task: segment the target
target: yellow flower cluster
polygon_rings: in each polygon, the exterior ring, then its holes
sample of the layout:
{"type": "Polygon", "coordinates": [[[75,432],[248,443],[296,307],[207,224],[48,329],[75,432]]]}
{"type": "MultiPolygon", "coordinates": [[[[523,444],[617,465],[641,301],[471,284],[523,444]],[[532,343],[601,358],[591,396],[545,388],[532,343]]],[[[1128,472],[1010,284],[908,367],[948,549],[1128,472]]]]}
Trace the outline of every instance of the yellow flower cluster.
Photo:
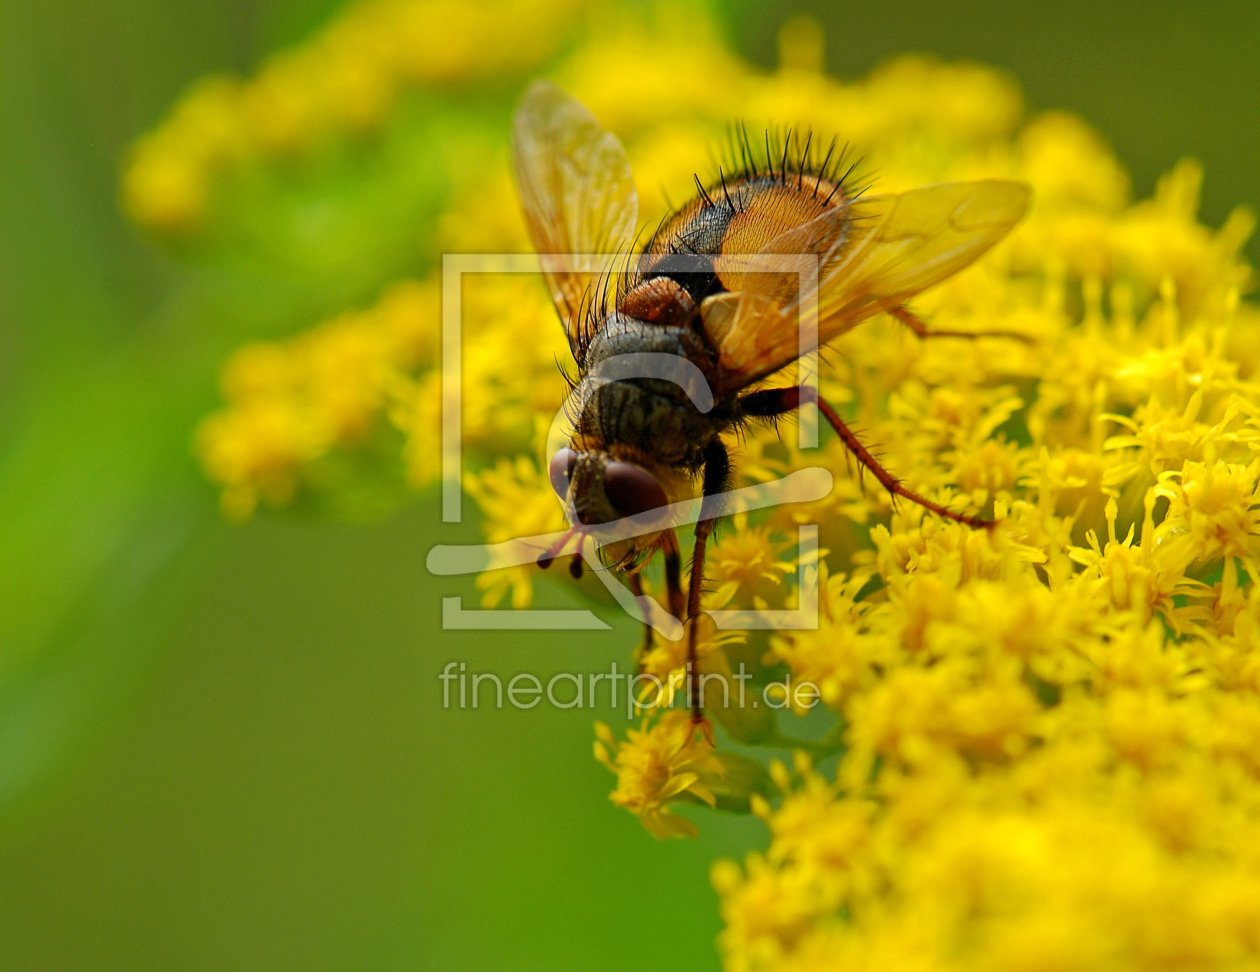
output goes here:
{"type": "MultiPolygon", "coordinates": [[[[436,381],[415,381],[410,374],[420,365],[432,367],[437,335],[433,326],[441,300],[434,286],[405,281],[392,287],[373,309],[349,312],[285,342],[250,344],[235,353],[225,367],[220,381],[227,408],[204,419],[197,431],[195,447],[206,473],[222,487],[221,502],[224,513],[234,520],[250,517],[261,499],[282,505],[293,498],[305,469],[338,446],[353,447],[366,441],[386,409],[409,427],[440,428],[440,396],[436,381]]],[[[420,487],[440,474],[439,447],[423,448],[407,443],[413,482],[420,487]]]]}
{"type": "MultiPolygon", "coordinates": [[[[736,660],[755,669],[754,688],[785,676],[815,685],[838,727],[815,751],[840,754],[824,773],[799,757],[794,772],[776,764],[774,803],[756,793],[755,773],[692,733],[682,711],[653,712],[621,741],[601,725],[595,753],[618,776],[613,798],[659,837],[695,832],[671,807],[680,802],[752,807],[770,827],[769,850],[713,869],[726,923],[720,949],[731,972],[819,969],[1007,970],[1260,968],[1260,342],[1260,312],[1240,299],[1252,277],[1240,254],[1253,220],[1240,209],[1217,231],[1198,224],[1199,166],[1180,162],[1146,201],[1131,203],[1125,171],[1085,123],[1061,112],[1025,119],[1014,83],[985,68],[902,58],[851,84],[818,74],[817,31],[797,21],[783,39],[784,69],[760,75],[728,54],[694,11],[665,7],[635,14],[613,9],[551,73],[625,141],[648,224],[688,196],[692,174],[728,119],[841,134],[879,170],[876,192],[985,176],[1025,179],[1035,190],[1029,218],[978,264],[915,301],[915,311],[939,329],[1020,331],[1032,340],[919,340],[888,318],[873,321],[834,342],[820,385],[908,486],[956,509],[996,517],[992,532],[941,521],[859,482],[839,441],[802,452],[791,430],[753,429],[734,448],[739,486],[814,464],[833,470],[837,485],[827,499],[726,525],[711,547],[708,607],[795,607],[803,574],[819,579],[819,630],[705,640],[705,668],[728,673],[736,660]],[[801,563],[796,528],[819,524],[820,560],[801,563]]],[[[355,320],[377,320],[354,339],[330,325],[281,345],[241,352],[224,379],[229,408],[203,426],[199,451],[233,511],[291,494],[320,450],[349,448],[378,415],[400,428],[413,483],[436,476],[438,419],[432,338],[389,345],[379,308],[355,320]]],[[[538,282],[509,276],[468,281],[464,298],[464,423],[473,461],[465,482],[493,540],[555,529],[559,513],[541,464],[541,436],[566,392],[553,362],[568,352],[538,282]]],[[[510,181],[503,169],[455,201],[439,230],[448,250],[515,251],[526,246],[510,181]]],[[[710,713],[737,742],[783,744],[764,710],[710,713]]],[[[532,567],[483,577],[487,603],[529,604],[532,567]]],[[[683,653],[661,643],[640,660],[662,680],[681,669],[683,653]]]]}
{"type": "MultiPolygon", "coordinates": [[[[261,500],[283,506],[303,487],[319,492],[318,462],[335,449],[352,450],[367,444],[383,424],[402,432],[407,485],[420,490],[440,478],[441,375],[435,368],[441,303],[437,276],[423,282],[405,281],[391,287],[373,308],[345,313],[289,340],[245,346],[229,360],[220,379],[226,407],[202,421],[194,447],[208,476],[222,487],[222,510],[233,519],[248,518],[261,500]]],[[[535,280],[520,274],[477,274],[464,283],[464,317],[479,326],[463,339],[463,443],[486,456],[541,444],[539,417],[557,412],[567,390],[555,364],[569,350],[544,293],[535,280]],[[521,320],[533,317],[535,334],[522,333],[521,320]]],[[[501,540],[557,529],[564,521],[540,465],[523,458],[496,473],[489,470],[468,480],[468,490],[487,508],[496,509],[487,529],[501,540]],[[512,519],[496,528],[497,517],[512,519]]],[[[511,572],[515,606],[529,604],[530,572],[518,568],[511,572]]],[[[488,581],[487,607],[496,604],[507,588],[488,581]]]]}
{"type": "Polygon", "coordinates": [[[381,126],[406,88],[451,84],[478,77],[518,73],[546,58],[566,34],[566,21],[582,6],[575,0],[496,0],[475,4],[449,0],[367,0],[349,7],[312,40],[271,57],[256,75],[245,82],[217,75],[192,86],[161,126],[136,144],[122,180],[124,208],[137,223],[159,234],[177,237],[199,229],[207,214],[216,177],[247,159],[290,159],[309,152],[331,136],[368,134],[381,126]]]}
{"type": "Polygon", "coordinates": [[[726,775],[722,764],[714,755],[711,747],[691,726],[688,712],[674,709],[663,712],[658,720],[649,715],[640,730],[629,729],[628,741],[619,743],[608,725],[596,723],[595,757],[619,776],[619,786],[611,796],[612,801],[638,815],[649,832],[658,838],[698,835],[698,829],[693,822],[672,812],[668,803],[688,797],[696,798],[710,806],[717,804],[710,784],[726,775]]]}

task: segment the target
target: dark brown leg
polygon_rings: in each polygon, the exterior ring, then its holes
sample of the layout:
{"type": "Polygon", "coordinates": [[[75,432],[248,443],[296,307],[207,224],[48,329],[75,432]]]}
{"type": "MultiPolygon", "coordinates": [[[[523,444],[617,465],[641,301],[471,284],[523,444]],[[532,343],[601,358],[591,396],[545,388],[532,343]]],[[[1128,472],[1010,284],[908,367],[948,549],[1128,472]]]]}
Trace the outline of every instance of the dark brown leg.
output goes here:
{"type": "Polygon", "coordinates": [[[688,634],[688,675],[689,697],[693,723],[703,723],[704,717],[697,687],[699,678],[698,665],[698,633],[701,610],[701,598],[703,582],[705,550],[713,525],[713,520],[702,520],[697,523],[689,589],[688,619],[690,623],[688,634]]]}
{"type": "Polygon", "coordinates": [[[706,449],[701,514],[696,526],[691,570],[689,582],[687,619],[690,623],[688,650],[689,701],[691,706],[693,725],[700,727],[711,743],[712,729],[704,718],[698,687],[699,682],[698,659],[698,631],[701,612],[701,598],[703,590],[705,554],[708,539],[712,532],[716,518],[720,515],[720,496],[726,488],[730,470],[729,455],[720,441],[715,439],[706,449]]]}
{"type": "MultiPolygon", "coordinates": [[[[644,640],[636,656],[636,661],[641,671],[642,661],[651,651],[653,644],[653,630],[651,624],[645,619],[644,627],[645,631],[644,640]]],[[[636,572],[629,575],[629,585],[633,594],[638,598],[646,597],[640,573],[636,572]]]]}
{"type": "Polygon", "coordinates": [[[672,528],[663,535],[661,546],[663,552],[668,606],[671,614],[682,623],[686,623],[686,603],[681,580],[681,555],[677,537],[672,528]]]}
{"type": "Polygon", "coordinates": [[[946,337],[971,339],[987,337],[995,337],[1013,339],[1029,344],[1036,343],[1029,335],[1013,331],[1003,330],[973,331],[931,330],[924,321],[915,315],[907,307],[901,306],[890,309],[888,313],[896,319],[910,328],[920,338],[946,337]]]}
{"type": "Polygon", "coordinates": [[[895,497],[902,497],[948,519],[976,528],[992,528],[995,522],[954,512],[908,489],[890,472],[884,468],[841,419],[832,407],[809,388],[797,387],[770,389],[752,393],[741,400],[741,409],[748,417],[771,417],[795,410],[802,402],[813,398],[821,412],[859,463],[871,472],[885,489],[895,497]]]}

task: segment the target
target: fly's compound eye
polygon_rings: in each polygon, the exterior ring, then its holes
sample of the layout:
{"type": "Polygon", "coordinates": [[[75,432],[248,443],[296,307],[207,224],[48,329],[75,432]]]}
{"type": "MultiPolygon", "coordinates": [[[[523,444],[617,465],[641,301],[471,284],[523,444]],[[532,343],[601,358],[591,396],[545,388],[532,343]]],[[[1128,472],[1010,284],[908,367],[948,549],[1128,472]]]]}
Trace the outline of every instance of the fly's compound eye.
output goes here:
{"type": "Polygon", "coordinates": [[[562,501],[566,499],[572,474],[578,458],[578,454],[575,450],[566,447],[558,450],[551,460],[549,467],[549,478],[554,490],[562,501]]]}
{"type": "Polygon", "coordinates": [[[614,461],[607,465],[604,477],[604,490],[609,501],[621,516],[632,516],[668,505],[668,499],[663,488],[656,478],[637,465],[626,462],[614,461]]]}

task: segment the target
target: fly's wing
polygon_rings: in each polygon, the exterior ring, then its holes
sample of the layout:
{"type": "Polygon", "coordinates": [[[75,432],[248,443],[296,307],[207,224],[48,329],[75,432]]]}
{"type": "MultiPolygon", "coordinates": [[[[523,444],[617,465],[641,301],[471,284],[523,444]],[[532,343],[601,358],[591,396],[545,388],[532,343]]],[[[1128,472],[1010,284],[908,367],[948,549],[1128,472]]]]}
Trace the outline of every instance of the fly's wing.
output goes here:
{"type": "Polygon", "coordinates": [[[775,239],[752,261],[745,286],[732,307],[728,294],[725,308],[715,303],[711,309],[724,390],[735,390],[773,373],[800,355],[800,315],[816,297],[817,344],[822,345],[869,318],[897,306],[970,265],[1010,231],[1027,210],[1031,192],[1026,183],[990,180],[927,186],[898,195],[870,197],[853,203],[843,218],[844,225],[830,236],[808,229],[823,219],[841,222],[831,212],[775,239]],[[771,253],[817,254],[817,285],[787,291],[783,272],[773,273],[771,253]]]}
{"type": "Polygon", "coordinates": [[[584,303],[595,274],[566,259],[548,261],[548,255],[578,255],[618,253],[629,249],[638,215],[637,196],[625,152],[615,136],[603,129],[584,106],[549,82],[539,80],[527,90],[513,118],[513,165],[530,238],[542,258],[546,282],[566,329],[571,349],[579,363],[590,336],[584,303]]]}
{"type": "Polygon", "coordinates": [[[826,270],[851,238],[852,222],[849,203],[841,205],[800,226],[778,235],[754,255],[723,254],[714,262],[721,280],[732,290],[707,298],[700,307],[705,329],[719,353],[719,390],[728,391],[742,387],[772,372],[800,356],[802,344],[807,350],[817,345],[815,331],[805,332],[798,322],[810,320],[800,314],[801,306],[817,298],[826,270]]]}

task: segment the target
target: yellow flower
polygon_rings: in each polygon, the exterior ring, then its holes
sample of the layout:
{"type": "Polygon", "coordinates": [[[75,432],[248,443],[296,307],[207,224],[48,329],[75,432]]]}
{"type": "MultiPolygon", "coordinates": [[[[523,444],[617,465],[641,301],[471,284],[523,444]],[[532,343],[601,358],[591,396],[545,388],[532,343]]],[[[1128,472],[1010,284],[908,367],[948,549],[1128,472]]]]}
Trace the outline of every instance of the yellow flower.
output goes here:
{"type": "MultiPolygon", "coordinates": [[[[353,448],[365,442],[387,408],[396,424],[407,430],[422,422],[427,438],[436,444],[436,384],[422,379],[420,392],[406,376],[420,365],[432,366],[438,297],[434,286],[404,280],[387,290],[376,305],[368,310],[347,312],[287,341],[244,346],[224,367],[221,384],[228,407],[201,423],[194,447],[208,476],[223,487],[223,507],[238,519],[250,516],[261,497],[277,505],[290,501],[297,491],[306,467],[336,448],[353,448]]],[[[411,446],[411,482],[420,487],[438,477],[437,461],[411,446]]]]}
{"type": "MultiPolygon", "coordinates": [[[[561,507],[546,475],[534,461],[524,456],[519,456],[513,461],[501,457],[493,467],[465,475],[464,487],[477,501],[487,522],[486,535],[491,544],[563,530],[565,525],[561,507]]],[[[512,608],[527,608],[532,600],[534,566],[505,568],[484,573],[478,578],[478,587],[486,590],[482,605],[492,609],[510,590],[512,608]]]]}
{"type": "Polygon", "coordinates": [[[794,565],[779,558],[779,554],[790,545],[789,541],[772,539],[770,526],[749,526],[747,514],[739,514],[732,519],[731,525],[709,549],[706,559],[706,580],[715,590],[710,599],[713,608],[726,604],[733,597],[738,596],[742,604],[766,603],[765,598],[777,594],[785,575],[795,571],[794,565]]]}
{"type": "MultiPolygon", "coordinates": [[[[818,26],[797,20],[784,36],[782,70],[757,73],[727,51],[702,12],[686,5],[603,6],[591,16],[592,34],[555,59],[551,72],[625,142],[649,225],[684,198],[710,144],[731,118],[838,133],[879,168],[878,192],[952,179],[1023,178],[1035,191],[1030,216],[984,259],[913,302],[935,329],[1016,331],[1030,340],[917,339],[891,318],[877,318],[841,337],[823,354],[818,385],[899,478],[942,503],[1000,521],[977,531],[890,499],[824,430],[819,450],[799,448],[795,427],[753,426],[735,446],[737,484],[765,482],[814,464],[835,474],[831,496],[725,524],[710,546],[704,606],[797,607],[796,527],[819,526],[819,628],[721,637],[701,618],[700,672],[730,676],[731,659],[753,666],[751,697],[781,678],[816,686],[834,728],[813,750],[838,755],[834,770],[772,768],[781,796],[763,793],[757,764],[704,740],[683,710],[653,711],[621,741],[601,725],[595,755],[618,776],[613,798],[657,836],[695,835],[696,826],[670,809],[682,800],[757,812],[770,830],[766,851],[712,869],[726,925],[719,944],[729,972],[884,970],[1242,969],[1260,967],[1260,309],[1242,300],[1253,276],[1241,253],[1253,219],[1241,209],[1215,230],[1198,222],[1199,166],[1180,162],[1147,200],[1132,201],[1125,169],[1084,121],[1059,111],[1026,119],[1014,81],[981,66],[902,57],[851,83],[822,75],[818,26]]],[[[139,145],[123,183],[129,210],[140,223],[173,234],[210,218],[212,180],[244,158],[303,153],[322,136],[385,126],[407,87],[532,65],[531,39],[560,36],[561,0],[501,0],[520,15],[508,31],[451,2],[376,0],[351,7],[329,32],[242,82],[206,81],[139,145]],[[446,50],[424,28],[445,23],[446,50]]],[[[224,369],[224,410],[202,424],[197,451],[232,516],[315,489],[319,464],[336,452],[372,456],[387,432],[417,490],[439,476],[438,278],[435,274],[289,340],[243,349],[224,369]]],[[[573,366],[543,286],[521,275],[479,275],[461,289],[465,490],[477,500],[491,542],[562,529],[561,512],[540,460],[541,439],[567,392],[555,364],[573,366]]],[[[491,146],[454,177],[454,196],[437,225],[441,246],[452,252],[519,252],[527,246],[503,146],[491,146]]],[[[708,706],[714,720],[743,745],[785,746],[793,713],[708,706]]],[[[529,604],[536,567],[484,574],[485,604],[529,604]]],[[[655,641],[642,669],[681,690],[686,643],[655,641]]]]}
{"type": "Polygon", "coordinates": [[[1181,470],[1169,474],[1155,494],[1170,498],[1168,514],[1160,527],[1160,539],[1170,543],[1182,542],[1191,547],[1196,561],[1216,557],[1248,557],[1257,551],[1257,526],[1260,522],[1260,510],[1256,510],[1260,475],[1260,458],[1249,464],[1186,462],[1181,470]]]}
{"type": "Polygon", "coordinates": [[[692,722],[689,710],[670,709],[656,717],[654,712],[645,717],[639,729],[628,730],[626,741],[618,742],[606,724],[597,723],[596,757],[618,777],[617,787],[610,796],[613,803],[637,815],[650,833],[658,838],[694,836],[699,832],[693,822],[672,812],[668,805],[690,796],[711,806],[717,802],[711,786],[725,774],[722,763],[713,755],[712,748],[692,722]]]}
{"type": "Polygon", "coordinates": [[[124,205],[134,221],[164,236],[175,237],[193,235],[206,221],[213,184],[241,160],[285,158],[305,154],[330,135],[361,135],[381,126],[404,87],[448,85],[463,79],[525,69],[546,58],[561,40],[582,4],[577,0],[492,0],[474,6],[453,0],[366,0],[348,7],[312,40],[270,58],[255,77],[243,82],[214,78],[191,87],[162,126],[136,143],[123,178],[124,205]]]}
{"type": "Polygon", "coordinates": [[[296,490],[295,469],[323,450],[320,436],[287,401],[262,399],[232,411],[207,418],[197,429],[196,447],[206,473],[222,486],[221,503],[224,513],[233,520],[245,519],[252,515],[261,497],[279,505],[288,502],[296,490]]]}

